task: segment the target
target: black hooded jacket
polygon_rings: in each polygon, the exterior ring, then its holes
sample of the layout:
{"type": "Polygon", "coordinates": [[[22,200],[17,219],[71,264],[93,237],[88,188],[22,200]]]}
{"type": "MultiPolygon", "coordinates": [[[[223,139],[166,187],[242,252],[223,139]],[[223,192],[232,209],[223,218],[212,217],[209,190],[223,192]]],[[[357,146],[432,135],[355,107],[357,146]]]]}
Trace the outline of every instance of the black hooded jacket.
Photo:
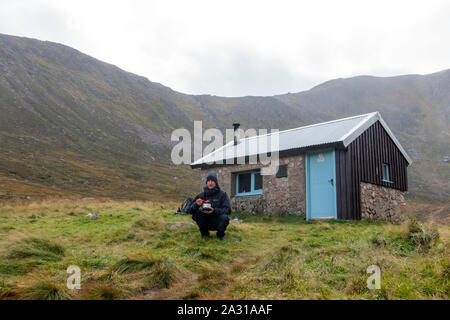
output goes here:
{"type": "Polygon", "coordinates": [[[215,211],[208,216],[212,217],[216,216],[225,215],[229,216],[231,213],[231,207],[229,198],[226,192],[216,185],[217,186],[210,190],[207,186],[204,187],[204,191],[197,195],[194,199],[192,203],[187,209],[187,213],[192,214],[192,215],[200,212],[199,207],[195,201],[200,198],[204,200],[209,200],[211,204],[215,211]]]}

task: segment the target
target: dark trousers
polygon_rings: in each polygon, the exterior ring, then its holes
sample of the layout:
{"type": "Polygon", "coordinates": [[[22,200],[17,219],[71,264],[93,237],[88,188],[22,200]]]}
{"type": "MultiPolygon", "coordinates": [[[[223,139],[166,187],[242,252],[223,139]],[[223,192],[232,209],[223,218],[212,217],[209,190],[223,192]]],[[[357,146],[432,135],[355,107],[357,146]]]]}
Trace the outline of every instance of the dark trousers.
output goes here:
{"type": "Polygon", "coordinates": [[[210,216],[201,212],[196,212],[192,217],[194,221],[196,221],[202,235],[205,236],[209,235],[209,230],[213,231],[217,231],[217,237],[222,237],[225,235],[225,231],[229,223],[229,217],[226,215],[210,216]]]}

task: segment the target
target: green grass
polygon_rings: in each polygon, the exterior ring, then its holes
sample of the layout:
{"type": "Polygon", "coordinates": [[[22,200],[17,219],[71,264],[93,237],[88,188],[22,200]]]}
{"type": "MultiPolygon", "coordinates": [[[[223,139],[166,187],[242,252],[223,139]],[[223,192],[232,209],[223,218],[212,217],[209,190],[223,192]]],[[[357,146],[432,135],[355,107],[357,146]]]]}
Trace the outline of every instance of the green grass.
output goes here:
{"type": "Polygon", "coordinates": [[[120,273],[134,273],[143,270],[152,268],[152,267],[161,263],[160,259],[151,257],[126,257],[115,264],[112,268],[113,271],[120,273]]]}
{"type": "Polygon", "coordinates": [[[84,297],[85,299],[94,300],[113,300],[120,299],[122,296],[122,292],[118,287],[103,284],[99,284],[92,288],[88,294],[84,297]]]}
{"type": "Polygon", "coordinates": [[[296,216],[255,216],[242,213],[231,214],[245,221],[241,224],[229,224],[224,242],[214,238],[202,239],[196,226],[178,229],[165,227],[165,223],[176,221],[192,221],[189,215],[175,216],[176,204],[143,202],[52,201],[19,206],[4,206],[0,208],[0,225],[6,226],[0,233],[0,299],[272,299],[448,299],[450,291],[449,226],[403,225],[365,221],[307,222],[296,216]],[[381,290],[370,291],[366,285],[368,275],[365,270],[374,263],[381,268],[381,290]],[[67,275],[66,270],[69,265],[78,265],[81,270],[81,290],[70,290],[66,288],[67,275]],[[99,218],[93,221],[84,216],[89,212],[99,212],[99,218]],[[439,236],[429,237],[431,230],[437,230],[439,236]]]}
{"type": "Polygon", "coordinates": [[[153,269],[150,274],[144,281],[151,287],[162,288],[168,288],[176,281],[176,276],[175,272],[177,271],[172,264],[157,264],[153,269]]]}
{"type": "Polygon", "coordinates": [[[46,239],[29,238],[31,239],[26,239],[19,243],[12,249],[10,251],[7,257],[10,259],[20,259],[33,258],[46,261],[57,261],[61,259],[64,255],[64,248],[60,245],[52,242],[46,239]]]}
{"type": "Polygon", "coordinates": [[[28,287],[27,287],[23,296],[25,299],[36,300],[66,300],[70,298],[69,290],[60,283],[56,283],[51,280],[40,280],[35,283],[28,287]]]}
{"type": "Polygon", "coordinates": [[[14,288],[11,284],[7,282],[3,279],[1,279],[0,282],[0,300],[10,298],[14,296],[14,288]]]}

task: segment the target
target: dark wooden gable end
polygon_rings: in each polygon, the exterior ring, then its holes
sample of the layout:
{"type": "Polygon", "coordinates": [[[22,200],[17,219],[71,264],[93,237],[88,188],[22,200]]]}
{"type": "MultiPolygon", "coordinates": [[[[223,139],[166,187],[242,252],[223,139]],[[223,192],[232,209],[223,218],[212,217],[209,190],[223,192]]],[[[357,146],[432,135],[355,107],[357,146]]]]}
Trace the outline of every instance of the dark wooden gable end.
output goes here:
{"type": "Polygon", "coordinates": [[[392,140],[379,121],[377,121],[352,142],[348,146],[346,150],[336,150],[337,210],[338,219],[361,219],[360,188],[360,182],[365,182],[387,187],[398,189],[402,191],[407,191],[407,170],[408,162],[392,140]],[[382,171],[383,163],[389,164],[390,170],[390,179],[393,183],[383,182],[382,171]]]}

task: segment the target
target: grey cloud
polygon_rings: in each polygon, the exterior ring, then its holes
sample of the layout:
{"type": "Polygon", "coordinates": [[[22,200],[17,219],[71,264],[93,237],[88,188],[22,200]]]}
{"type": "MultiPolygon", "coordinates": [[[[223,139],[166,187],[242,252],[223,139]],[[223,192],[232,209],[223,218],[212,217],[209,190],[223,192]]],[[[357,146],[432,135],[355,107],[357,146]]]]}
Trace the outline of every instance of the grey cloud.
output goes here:
{"type": "Polygon", "coordinates": [[[299,77],[293,74],[289,65],[279,61],[262,61],[258,58],[256,53],[243,52],[234,55],[224,60],[214,59],[214,55],[206,60],[202,59],[198,64],[201,68],[181,75],[184,78],[190,92],[202,93],[206,94],[211,92],[211,84],[214,83],[215,87],[215,92],[220,92],[220,95],[228,96],[265,95],[273,95],[283,93],[300,91],[306,87],[311,87],[315,84],[314,80],[306,78],[299,77]]]}
{"type": "Polygon", "coordinates": [[[30,1],[14,1],[0,0],[0,33],[32,37],[66,44],[95,57],[168,86],[175,90],[192,94],[210,94],[226,96],[269,95],[306,90],[328,79],[366,74],[381,76],[411,73],[429,73],[450,68],[450,42],[446,41],[450,32],[450,3],[443,1],[434,1],[427,7],[416,2],[405,7],[398,3],[392,6],[393,11],[377,19],[375,15],[381,13],[388,2],[372,4],[371,8],[379,11],[367,16],[364,5],[358,4],[355,8],[330,2],[330,6],[341,12],[326,12],[318,18],[310,14],[318,14],[322,10],[320,5],[306,4],[297,5],[303,19],[294,20],[299,15],[283,11],[293,4],[285,7],[257,2],[258,8],[265,12],[254,15],[256,9],[253,5],[220,4],[208,3],[207,8],[199,3],[174,5],[161,2],[119,2],[112,4],[108,2],[67,1],[63,2],[42,0],[30,1]],[[234,6],[239,9],[235,16],[228,16],[233,13],[234,6]]]}
{"type": "Polygon", "coordinates": [[[57,8],[49,6],[37,6],[32,3],[28,5],[24,5],[24,3],[19,1],[19,5],[14,4],[6,5],[0,3],[0,32],[21,36],[35,37],[39,39],[65,43],[78,41],[78,35],[72,32],[68,26],[69,17],[62,11],[57,8]]]}

